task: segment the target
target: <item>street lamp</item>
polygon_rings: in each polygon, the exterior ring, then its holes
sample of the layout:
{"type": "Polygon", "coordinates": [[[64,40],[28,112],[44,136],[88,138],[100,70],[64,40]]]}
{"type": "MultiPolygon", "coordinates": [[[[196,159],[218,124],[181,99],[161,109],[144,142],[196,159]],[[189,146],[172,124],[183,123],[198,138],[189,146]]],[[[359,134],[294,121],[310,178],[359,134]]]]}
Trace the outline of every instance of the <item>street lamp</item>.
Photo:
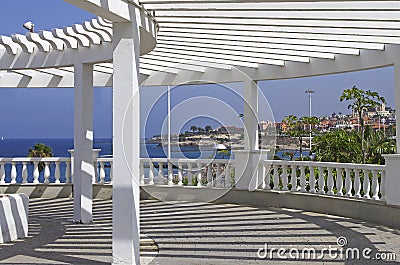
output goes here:
{"type": "MultiPolygon", "coordinates": [[[[312,110],[312,103],[311,94],[314,93],[315,93],[315,91],[311,89],[308,89],[304,92],[307,93],[308,93],[309,97],[309,115],[310,119],[312,116],[311,112],[312,110]]],[[[312,134],[311,132],[312,126],[310,123],[309,128],[309,142],[310,154],[311,156],[312,139],[312,134]]]]}

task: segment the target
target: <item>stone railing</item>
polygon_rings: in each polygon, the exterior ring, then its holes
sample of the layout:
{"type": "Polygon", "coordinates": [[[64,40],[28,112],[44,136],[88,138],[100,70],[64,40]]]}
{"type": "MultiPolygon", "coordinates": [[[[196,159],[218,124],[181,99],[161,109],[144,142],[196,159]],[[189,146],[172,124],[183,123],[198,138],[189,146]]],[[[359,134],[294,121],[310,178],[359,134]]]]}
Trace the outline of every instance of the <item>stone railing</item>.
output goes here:
{"type": "MultiPolygon", "coordinates": [[[[301,161],[267,160],[259,164],[259,184],[258,189],[300,192],[352,197],[379,200],[386,200],[385,183],[385,166],[341,163],[301,161]]],[[[227,159],[177,159],[155,158],[140,158],[140,185],[193,186],[199,187],[226,188],[235,187],[235,161],[227,159]]],[[[56,183],[54,184],[72,183],[71,172],[71,158],[60,158],[50,157],[48,158],[0,158],[0,184],[56,183]]],[[[112,157],[108,158],[95,158],[93,162],[96,174],[93,178],[93,184],[111,184],[113,179],[112,172],[112,157]]]]}
{"type": "Polygon", "coordinates": [[[41,183],[71,183],[71,158],[63,158],[47,157],[45,158],[0,158],[0,184],[7,184],[5,183],[13,184],[22,183],[20,184],[32,183],[36,184],[41,183]]]}
{"type": "Polygon", "coordinates": [[[267,160],[260,166],[264,176],[261,180],[261,189],[270,190],[297,191],[307,193],[313,193],[360,198],[379,200],[385,200],[385,166],[375,165],[324,162],[296,161],[267,160]]]}
{"type": "Polygon", "coordinates": [[[140,162],[140,185],[157,185],[180,186],[214,187],[231,187],[234,183],[234,172],[233,161],[228,159],[216,159],[212,160],[206,159],[176,159],[156,158],[142,158],[140,162]]]}

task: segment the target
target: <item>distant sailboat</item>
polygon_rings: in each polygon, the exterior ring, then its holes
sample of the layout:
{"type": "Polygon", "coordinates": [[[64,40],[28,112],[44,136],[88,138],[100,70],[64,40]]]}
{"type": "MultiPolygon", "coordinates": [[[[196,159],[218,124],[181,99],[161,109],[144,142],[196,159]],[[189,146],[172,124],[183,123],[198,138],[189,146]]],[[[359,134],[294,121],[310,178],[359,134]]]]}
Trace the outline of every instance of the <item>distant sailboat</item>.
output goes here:
{"type": "Polygon", "coordinates": [[[1,137],[2,142],[4,139],[4,137],[1,137]]]}

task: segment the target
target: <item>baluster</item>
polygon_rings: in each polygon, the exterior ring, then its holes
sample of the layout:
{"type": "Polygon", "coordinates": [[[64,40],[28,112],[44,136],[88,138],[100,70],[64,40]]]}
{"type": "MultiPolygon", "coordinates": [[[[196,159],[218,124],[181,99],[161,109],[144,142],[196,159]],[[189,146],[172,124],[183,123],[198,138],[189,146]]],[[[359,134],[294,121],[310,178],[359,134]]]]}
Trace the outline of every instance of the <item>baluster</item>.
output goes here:
{"type": "Polygon", "coordinates": [[[346,173],[345,182],[345,186],[346,192],[345,196],[351,197],[352,195],[352,186],[351,173],[351,169],[347,168],[345,168],[345,175],[346,173]]]}
{"type": "Polygon", "coordinates": [[[278,165],[274,164],[273,167],[273,190],[279,190],[279,178],[278,165]]]}
{"type": "Polygon", "coordinates": [[[49,162],[44,162],[45,167],[44,170],[44,183],[48,184],[50,182],[49,177],[50,179],[50,175],[49,162]]]}
{"type": "Polygon", "coordinates": [[[319,194],[325,194],[325,189],[324,191],[325,186],[324,169],[323,167],[318,167],[318,172],[319,170],[318,177],[318,182],[319,194]]]}
{"type": "Polygon", "coordinates": [[[197,166],[198,167],[197,172],[197,187],[201,187],[202,185],[201,180],[202,182],[202,164],[200,163],[198,163],[197,166]]]}
{"type": "Polygon", "coordinates": [[[355,172],[354,181],[354,187],[355,193],[354,197],[356,198],[360,198],[361,196],[360,192],[361,190],[360,172],[360,170],[359,169],[355,169],[354,172],[355,172]]]}
{"type": "Polygon", "coordinates": [[[301,166],[299,167],[300,171],[300,191],[302,192],[306,192],[306,181],[305,170],[305,166],[301,166]]]}
{"type": "Polygon", "coordinates": [[[164,167],[163,169],[164,163],[162,162],[158,162],[158,170],[157,183],[160,184],[164,184],[164,172],[163,174],[164,169],[164,167]]]}
{"type": "Polygon", "coordinates": [[[154,185],[154,165],[152,161],[149,161],[149,185],[154,185]]]}
{"type": "Polygon", "coordinates": [[[187,165],[188,172],[187,175],[188,182],[188,186],[193,186],[193,177],[192,164],[189,162],[187,165]]]}
{"type": "Polygon", "coordinates": [[[291,191],[297,191],[297,166],[290,166],[292,170],[291,175],[291,184],[292,186],[291,191]]]}
{"type": "Polygon", "coordinates": [[[110,161],[110,174],[109,175],[110,179],[110,183],[112,183],[113,177],[113,163],[114,162],[110,161]]]}
{"type": "Polygon", "coordinates": [[[213,182],[212,167],[212,163],[210,163],[209,165],[208,163],[207,170],[207,185],[208,187],[212,187],[213,186],[213,182]]]}
{"type": "Polygon", "coordinates": [[[60,161],[56,161],[58,162],[55,162],[55,184],[59,184],[60,182],[60,161]]]}
{"type": "Polygon", "coordinates": [[[271,174],[273,172],[269,169],[271,169],[271,165],[266,165],[266,164],[263,166],[264,170],[264,177],[265,175],[264,181],[265,185],[264,189],[269,190],[271,190],[270,181],[271,183],[271,174]]]}
{"type": "MultiPolygon", "coordinates": [[[[266,166],[262,163],[261,163],[258,165],[258,169],[259,179],[260,177],[262,181],[261,185],[261,189],[266,189],[266,168],[265,168],[266,166]]],[[[257,188],[259,188],[258,186],[257,188]]]]}
{"type": "MultiPolygon", "coordinates": [[[[286,191],[288,190],[288,167],[287,165],[283,165],[282,168],[283,172],[282,173],[282,180],[283,190],[286,191]]],[[[268,184],[269,186],[269,181],[268,184]]]]}
{"type": "Polygon", "coordinates": [[[167,162],[168,164],[168,184],[169,186],[173,186],[173,166],[172,168],[173,164],[169,161],[167,162]]]}
{"type": "Polygon", "coordinates": [[[342,175],[343,169],[341,168],[336,168],[337,177],[336,180],[336,185],[337,191],[336,195],[341,196],[343,196],[343,179],[342,175]]]}
{"type": "Polygon", "coordinates": [[[216,187],[221,187],[221,180],[220,180],[222,173],[221,164],[219,163],[217,163],[217,168],[215,181],[216,183],[216,187]]]}
{"type": "Polygon", "coordinates": [[[315,187],[315,183],[316,184],[314,171],[315,167],[313,166],[309,166],[310,175],[309,176],[309,188],[310,186],[309,192],[312,193],[316,193],[315,187]]]}
{"type": "Polygon", "coordinates": [[[370,198],[370,184],[369,173],[372,171],[368,170],[364,170],[364,174],[363,187],[364,194],[363,198],[368,199],[370,198]]]}
{"type": "Polygon", "coordinates": [[[178,163],[178,186],[182,186],[183,184],[183,165],[182,163],[178,163]]]}
{"type": "Polygon", "coordinates": [[[94,175],[92,180],[93,184],[95,184],[99,182],[100,182],[99,169],[99,162],[97,160],[96,158],[96,160],[93,164],[94,171],[94,175]]]}
{"type": "Polygon", "coordinates": [[[224,178],[223,182],[223,186],[226,187],[230,187],[231,185],[230,181],[231,179],[231,167],[229,163],[226,163],[224,178]]]}
{"type": "Polygon", "coordinates": [[[3,162],[1,162],[0,173],[0,184],[5,184],[5,171],[4,166],[5,168],[5,163],[3,162]]]}
{"type": "Polygon", "coordinates": [[[24,162],[22,164],[22,183],[24,184],[28,183],[28,177],[27,164],[28,163],[24,162]]]}
{"type": "Polygon", "coordinates": [[[328,195],[332,195],[334,194],[333,189],[334,185],[334,181],[332,171],[333,173],[333,169],[332,167],[328,167],[327,170],[328,170],[327,183],[328,192],[327,193],[328,195]]]}
{"type": "Polygon", "coordinates": [[[34,184],[38,184],[39,182],[39,170],[38,166],[39,162],[34,162],[34,167],[33,178],[33,182],[34,184]]]}
{"type": "Polygon", "coordinates": [[[379,200],[379,186],[377,174],[378,172],[375,170],[373,170],[372,173],[373,177],[372,182],[372,199],[377,200],[379,200]]]}
{"type": "Polygon", "coordinates": [[[142,160],[140,160],[140,185],[145,185],[145,181],[144,178],[145,180],[144,165],[144,161],[142,160]]]}
{"type": "Polygon", "coordinates": [[[16,163],[14,162],[12,162],[11,175],[11,184],[15,184],[16,182],[17,173],[16,168],[16,163]]]}
{"type": "Polygon", "coordinates": [[[381,176],[380,190],[381,194],[381,200],[386,201],[386,175],[384,170],[380,172],[381,176]]]}
{"type": "Polygon", "coordinates": [[[99,178],[99,182],[100,184],[104,184],[105,182],[105,175],[104,162],[100,162],[100,166],[99,171],[100,169],[99,178]]]}
{"type": "Polygon", "coordinates": [[[66,178],[65,183],[72,183],[71,170],[71,161],[66,161],[65,164],[66,162],[65,178],[66,178]]]}

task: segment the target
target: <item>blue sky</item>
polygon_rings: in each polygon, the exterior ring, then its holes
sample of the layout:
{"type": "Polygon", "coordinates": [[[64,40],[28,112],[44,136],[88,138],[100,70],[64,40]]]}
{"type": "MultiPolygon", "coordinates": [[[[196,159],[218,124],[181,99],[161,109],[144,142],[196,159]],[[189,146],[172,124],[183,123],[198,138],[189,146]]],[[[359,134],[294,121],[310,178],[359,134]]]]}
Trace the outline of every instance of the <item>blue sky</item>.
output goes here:
{"type": "MultiPolygon", "coordinates": [[[[338,102],[342,90],[356,85],[360,88],[377,91],[387,99],[389,106],[394,107],[394,84],[393,67],[358,72],[308,78],[274,81],[264,81],[259,83],[260,89],[265,96],[271,108],[276,121],[280,121],[286,115],[293,114],[300,116],[308,115],[308,96],[303,92],[310,87],[317,92],[313,96],[313,115],[329,115],[334,112],[348,113],[347,104],[338,102]]],[[[0,128],[0,136],[8,138],[67,138],[73,136],[73,89],[50,89],[0,89],[0,112],[2,116],[0,128]]],[[[243,87],[239,84],[231,84],[224,87],[215,85],[207,86],[178,87],[171,92],[172,100],[172,108],[176,107],[172,118],[173,131],[186,131],[193,125],[204,126],[209,124],[215,127],[221,124],[241,126],[241,121],[235,113],[243,113],[243,104],[238,95],[242,94],[243,87]],[[210,118],[203,118],[211,113],[215,114],[210,118]]],[[[26,30],[22,28],[22,24],[29,20],[34,22],[36,31],[50,29],[78,23],[96,17],[91,14],[81,10],[61,0],[3,0],[0,18],[0,34],[9,35],[16,33],[25,34],[26,30]]],[[[141,90],[142,110],[142,133],[147,137],[161,133],[165,128],[165,118],[167,110],[167,101],[165,95],[156,101],[165,91],[166,87],[149,87],[141,90]]],[[[110,88],[96,88],[94,102],[94,132],[96,138],[111,137],[112,131],[112,92],[110,88]]],[[[260,120],[270,119],[267,104],[263,101],[260,108],[260,120]]]]}

